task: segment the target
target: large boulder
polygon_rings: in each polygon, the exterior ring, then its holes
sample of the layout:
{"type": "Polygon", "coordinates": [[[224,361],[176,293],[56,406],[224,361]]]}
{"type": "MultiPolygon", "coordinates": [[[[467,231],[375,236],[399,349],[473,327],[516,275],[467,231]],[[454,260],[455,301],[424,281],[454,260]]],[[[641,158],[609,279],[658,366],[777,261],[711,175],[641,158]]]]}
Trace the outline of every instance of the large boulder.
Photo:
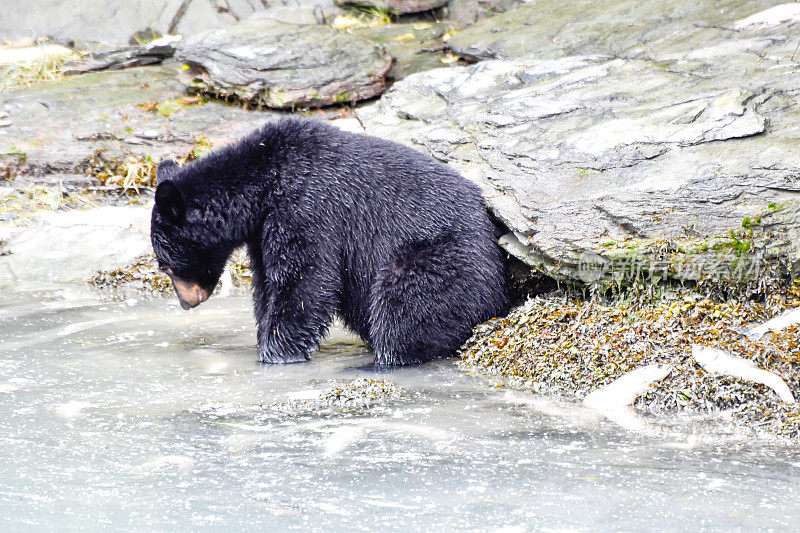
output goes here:
{"type": "Polygon", "coordinates": [[[531,57],[551,59],[573,55],[607,55],[617,57],[648,57],[670,47],[686,50],[706,47],[715,39],[728,40],[735,21],[776,5],[776,0],[734,0],[712,1],[682,0],[666,2],[655,0],[580,0],[565,2],[558,0],[541,0],[523,5],[506,13],[482,20],[452,37],[448,44],[455,53],[473,60],[531,57]]]}
{"type": "MultiPolygon", "coordinates": [[[[534,267],[559,279],[591,281],[601,278],[650,276],[697,280],[708,277],[736,281],[749,281],[777,265],[797,268],[800,252],[797,200],[800,190],[800,123],[797,48],[800,26],[784,15],[745,19],[754,13],[728,2],[728,19],[713,18],[716,25],[696,24],[692,17],[668,22],[682,31],[664,37],[659,49],[649,49],[647,58],[617,57],[613,54],[569,55],[550,35],[537,53],[513,60],[491,60],[474,65],[415,74],[396,84],[376,105],[357,111],[368,132],[405,141],[447,162],[484,187],[490,207],[510,231],[502,243],[513,254],[534,267]]],[[[543,35],[553,22],[542,13],[527,29],[533,36],[543,35]]],[[[632,42],[642,29],[616,25],[618,43],[632,42]]],[[[585,19],[578,7],[591,11],[594,2],[574,2],[574,25],[585,19]]],[[[642,19],[648,20],[647,6],[640,3],[642,19]]]]}
{"type": "Polygon", "coordinates": [[[0,290],[16,289],[35,290],[53,286],[59,287],[66,283],[82,283],[99,270],[116,268],[151,250],[149,234],[150,209],[143,207],[119,207],[105,206],[97,209],[74,210],[70,212],[43,211],[36,213],[29,213],[31,220],[23,226],[0,222],[0,238],[6,245],[10,253],[0,256],[0,290]]]}
{"type": "Polygon", "coordinates": [[[391,65],[391,57],[378,45],[326,26],[291,25],[265,19],[251,19],[233,25],[192,36],[182,43],[176,57],[190,67],[183,71],[181,79],[192,89],[224,97],[233,97],[257,106],[276,108],[317,107],[339,103],[352,103],[381,94],[385,88],[385,76],[391,65]]]}
{"type": "Polygon", "coordinates": [[[49,36],[67,40],[73,39],[111,44],[128,44],[134,34],[164,34],[169,33],[190,34],[235,22],[241,16],[247,16],[256,8],[261,9],[265,7],[260,0],[238,0],[227,2],[212,0],[136,0],[121,2],[117,0],[77,0],[66,2],[59,0],[28,0],[20,2],[4,2],[0,19],[0,42],[28,37],[49,36]]]}

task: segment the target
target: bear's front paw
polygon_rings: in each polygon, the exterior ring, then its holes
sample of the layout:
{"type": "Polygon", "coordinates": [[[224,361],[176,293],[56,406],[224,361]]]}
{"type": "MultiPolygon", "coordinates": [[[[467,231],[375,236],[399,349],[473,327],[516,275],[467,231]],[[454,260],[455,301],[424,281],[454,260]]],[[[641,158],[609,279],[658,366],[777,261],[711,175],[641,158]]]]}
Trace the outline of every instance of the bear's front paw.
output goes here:
{"type": "Polygon", "coordinates": [[[275,364],[287,364],[304,362],[309,359],[308,355],[300,353],[294,353],[274,350],[269,347],[259,347],[259,361],[264,363],[275,364]]]}
{"type": "Polygon", "coordinates": [[[376,351],[373,363],[376,366],[397,366],[418,365],[428,360],[417,357],[405,355],[406,356],[380,351],[376,351]]]}

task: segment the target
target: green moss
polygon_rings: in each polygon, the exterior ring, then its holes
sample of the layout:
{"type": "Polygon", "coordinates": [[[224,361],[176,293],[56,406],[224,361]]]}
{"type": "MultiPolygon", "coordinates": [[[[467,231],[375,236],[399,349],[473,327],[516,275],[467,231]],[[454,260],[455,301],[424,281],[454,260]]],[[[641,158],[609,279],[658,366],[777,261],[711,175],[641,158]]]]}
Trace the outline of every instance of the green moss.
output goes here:
{"type": "MultiPolygon", "coordinates": [[[[589,277],[583,281],[597,285],[603,290],[609,289],[616,290],[633,285],[654,286],[664,282],[684,280],[696,282],[705,279],[727,284],[737,285],[750,282],[761,275],[761,256],[757,251],[752,229],[730,230],[728,235],[703,239],[681,239],[675,238],[639,239],[605,242],[598,245],[598,252],[605,262],[595,266],[590,259],[585,265],[577,265],[589,277]]],[[[748,226],[756,226],[756,222],[751,220],[748,226]]]]}
{"type": "Polygon", "coordinates": [[[347,91],[343,91],[339,93],[337,93],[334,97],[334,101],[337,103],[347,103],[351,102],[351,96],[349,92],[347,91]]]}
{"type": "Polygon", "coordinates": [[[747,237],[732,230],[730,230],[728,238],[719,239],[710,247],[717,252],[732,252],[738,256],[741,256],[750,250],[752,246],[751,241],[747,237]]]}
{"type": "Polygon", "coordinates": [[[20,164],[26,164],[28,156],[25,151],[15,146],[12,146],[9,153],[17,156],[20,164]]]}
{"type": "Polygon", "coordinates": [[[757,226],[761,225],[762,219],[762,215],[759,215],[753,218],[749,217],[745,217],[742,222],[741,226],[746,229],[751,230],[757,226]]]}
{"type": "Polygon", "coordinates": [[[191,152],[187,157],[187,160],[198,159],[202,157],[208,153],[212,149],[212,144],[210,140],[203,135],[200,135],[195,138],[195,144],[191,152]]]}
{"type": "Polygon", "coordinates": [[[281,108],[285,107],[286,103],[286,93],[284,89],[278,88],[270,88],[266,93],[264,97],[265,103],[269,106],[274,107],[281,108]]]}
{"type": "Polygon", "coordinates": [[[776,204],[774,203],[769,203],[767,207],[767,211],[770,213],[774,213],[780,211],[789,206],[793,202],[784,202],[776,204]]]}
{"type": "Polygon", "coordinates": [[[152,104],[150,109],[155,111],[160,115],[164,117],[168,117],[177,112],[187,107],[196,105],[203,106],[207,101],[201,96],[190,96],[166,100],[164,102],[152,104]]]}

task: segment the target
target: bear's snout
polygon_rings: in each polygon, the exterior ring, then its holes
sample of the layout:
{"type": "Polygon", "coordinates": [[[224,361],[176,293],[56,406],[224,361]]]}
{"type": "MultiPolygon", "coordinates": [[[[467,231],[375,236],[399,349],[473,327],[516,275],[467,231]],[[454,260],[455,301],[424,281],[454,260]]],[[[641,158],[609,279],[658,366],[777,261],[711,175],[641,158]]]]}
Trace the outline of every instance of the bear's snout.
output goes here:
{"type": "Polygon", "coordinates": [[[183,280],[174,276],[170,276],[178,298],[182,308],[186,310],[193,308],[197,306],[208,299],[211,291],[207,290],[196,283],[183,280]]]}

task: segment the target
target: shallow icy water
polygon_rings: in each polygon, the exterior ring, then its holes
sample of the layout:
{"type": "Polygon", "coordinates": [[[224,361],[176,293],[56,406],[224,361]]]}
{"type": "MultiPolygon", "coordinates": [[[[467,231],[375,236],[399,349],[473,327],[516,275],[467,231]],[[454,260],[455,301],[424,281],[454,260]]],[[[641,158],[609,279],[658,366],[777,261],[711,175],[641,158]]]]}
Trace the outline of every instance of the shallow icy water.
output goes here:
{"type": "Polygon", "coordinates": [[[627,432],[577,406],[561,406],[521,393],[506,393],[444,361],[390,371],[375,370],[363,346],[336,331],[310,364],[266,367],[255,362],[253,322],[247,297],[214,298],[190,314],[180,310],[175,299],[105,302],[78,288],[52,293],[2,293],[0,301],[0,530],[84,529],[145,530],[528,530],[669,530],[792,529],[800,522],[800,452],[755,441],[689,445],[686,438],[643,436],[627,432]],[[404,388],[406,399],[366,409],[318,413],[284,407],[357,375],[382,377],[404,388]]]}

